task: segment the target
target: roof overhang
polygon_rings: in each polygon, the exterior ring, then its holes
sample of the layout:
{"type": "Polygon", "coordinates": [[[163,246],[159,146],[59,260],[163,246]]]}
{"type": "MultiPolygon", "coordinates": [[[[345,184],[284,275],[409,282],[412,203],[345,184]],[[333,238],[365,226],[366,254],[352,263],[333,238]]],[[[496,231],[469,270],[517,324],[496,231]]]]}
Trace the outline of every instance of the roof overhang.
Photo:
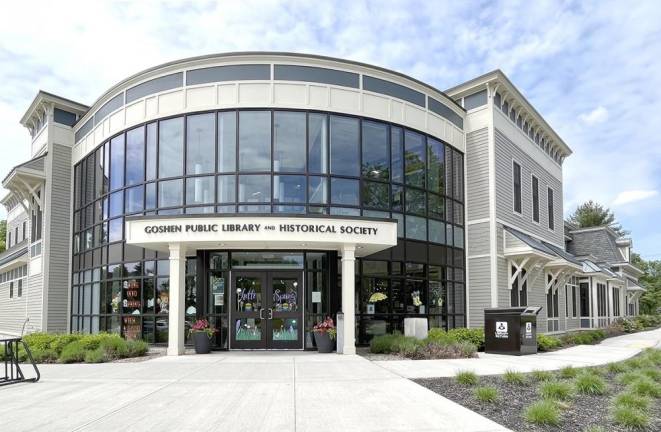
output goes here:
{"type": "Polygon", "coordinates": [[[0,272],[4,272],[24,265],[29,262],[29,258],[28,249],[27,245],[19,245],[14,251],[14,247],[0,256],[0,272]]]}
{"type": "Polygon", "coordinates": [[[40,156],[17,166],[12,169],[2,182],[2,186],[11,192],[1,200],[3,205],[10,207],[16,204],[30,203],[33,197],[41,206],[40,198],[37,192],[45,182],[46,177],[43,167],[46,154],[40,156]]]}
{"type": "Polygon", "coordinates": [[[40,89],[20,121],[20,124],[27,128],[31,128],[32,119],[36,116],[42,115],[48,107],[55,107],[69,111],[81,116],[90,108],[86,105],[46,92],[40,89]]]}
{"type": "Polygon", "coordinates": [[[397,221],[392,219],[364,218],[329,216],[320,217],[312,216],[247,215],[238,214],[221,216],[213,215],[141,216],[127,217],[125,227],[126,243],[153,250],[168,252],[171,245],[177,244],[188,252],[203,249],[325,250],[334,250],[341,251],[348,247],[354,247],[356,257],[367,256],[397,245],[397,221]]]}

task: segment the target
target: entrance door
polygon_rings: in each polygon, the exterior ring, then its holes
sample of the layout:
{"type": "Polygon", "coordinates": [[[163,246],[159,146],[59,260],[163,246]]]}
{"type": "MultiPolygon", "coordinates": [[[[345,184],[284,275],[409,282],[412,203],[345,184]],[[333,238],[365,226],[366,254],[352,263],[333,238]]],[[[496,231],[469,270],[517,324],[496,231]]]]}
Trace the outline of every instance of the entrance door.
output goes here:
{"type": "Polygon", "coordinates": [[[237,271],[232,275],[231,348],[238,349],[302,349],[302,298],[301,272],[285,271],[264,272],[260,271],[237,271]]]}

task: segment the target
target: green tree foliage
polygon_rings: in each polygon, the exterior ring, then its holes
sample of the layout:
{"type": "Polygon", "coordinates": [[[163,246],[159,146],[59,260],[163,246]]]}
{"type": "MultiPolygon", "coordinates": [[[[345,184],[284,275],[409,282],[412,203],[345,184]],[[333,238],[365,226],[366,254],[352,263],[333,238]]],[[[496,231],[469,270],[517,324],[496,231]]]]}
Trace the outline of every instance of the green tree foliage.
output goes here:
{"type": "Polygon", "coordinates": [[[613,212],[608,208],[591,200],[580,205],[568,219],[569,222],[581,228],[587,228],[607,225],[616,232],[620,237],[628,234],[617,221],[613,212]]]}
{"type": "Polygon", "coordinates": [[[652,314],[661,308],[661,260],[645,260],[638,254],[632,252],[631,263],[643,271],[644,275],[639,278],[640,284],[647,290],[642,296],[640,300],[640,305],[641,313],[652,314]]]}
{"type": "Polygon", "coordinates": [[[6,220],[2,220],[1,222],[0,220],[0,253],[5,251],[6,239],[6,231],[7,227],[6,224],[6,220]]]}

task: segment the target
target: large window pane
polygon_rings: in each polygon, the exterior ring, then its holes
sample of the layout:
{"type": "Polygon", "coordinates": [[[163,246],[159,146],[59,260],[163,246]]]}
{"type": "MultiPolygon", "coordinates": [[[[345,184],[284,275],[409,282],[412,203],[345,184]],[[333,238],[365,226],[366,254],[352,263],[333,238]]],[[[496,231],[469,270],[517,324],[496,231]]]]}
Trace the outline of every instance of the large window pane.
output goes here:
{"type": "Polygon", "coordinates": [[[419,190],[407,188],[406,193],[406,212],[425,216],[425,192],[419,190]]]}
{"type": "Polygon", "coordinates": [[[355,206],[359,206],[359,184],[358,180],[335,178],[331,178],[331,204],[337,204],[355,206]]]}
{"type": "Polygon", "coordinates": [[[311,114],[309,116],[308,135],[309,155],[308,168],[310,173],[319,173],[323,174],[327,173],[328,143],[328,116],[323,114],[311,114]]]}
{"type": "Polygon", "coordinates": [[[109,204],[109,217],[113,217],[117,216],[122,215],[124,210],[123,195],[123,191],[118,191],[110,195],[109,204]]]}
{"type": "Polygon", "coordinates": [[[271,177],[268,175],[241,175],[239,178],[239,201],[249,203],[256,202],[270,202],[271,198],[271,177]]]}
{"type": "Polygon", "coordinates": [[[428,184],[427,186],[429,190],[438,193],[443,193],[444,189],[444,162],[445,158],[444,151],[444,147],[442,143],[432,139],[428,139],[428,184]]]}
{"type": "Polygon", "coordinates": [[[306,185],[305,176],[293,175],[282,175],[278,176],[274,176],[273,202],[294,203],[305,203],[306,185]]]}
{"type": "Polygon", "coordinates": [[[391,127],[391,155],[392,177],[392,182],[403,183],[404,181],[404,147],[403,130],[395,127],[391,127]]]}
{"type": "Polygon", "coordinates": [[[163,181],[158,183],[158,207],[170,207],[181,206],[183,203],[183,181],[179,179],[177,180],[163,181]]]}
{"type": "Polygon", "coordinates": [[[390,173],[390,150],[388,144],[388,127],[384,124],[366,121],[362,121],[362,176],[365,177],[388,180],[390,173]]]}
{"type": "Polygon", "coordinates": [[[406,131],[405,136],[405,175],[407,184],[423,188],[425,187],[426,152],[425,145],[425,138],[421,135],[410,131],[406,131]]]}
{"type": "Polygon", "coordinates": [[[223,112],[218,114],[218,156],[219,172],[234,172],[236,169],[236,112],[223,112]]]}
{"type": "Polygon", "coordinates": [[[236,200],[236,177],[233,175],[224,175],[218,177],[218,203],[234,203],[236,200]]]}
{"type": "Polygon", "coordinates": [[[271,113],[264,111],[243,111],[239,113],[239,170],[244,171],[271,171],[271,113]]]}
{"type": "Polygon", "coordinates": [[[434,220],[429,220],[429,241],[434,243],[445,244],[445,237],[446,231],[445,224],[442,222],[434,220]]]}
{"type": "Polygon", "coordinates": [[[309,203],[314,204],[325,204],[328,202],[327,181],[327,177],[318,177],[311,176],[309,179],[309,195],[308,199],[309,203]]]}
{"type": "Polygon", "coordinates": [[[183,166],[183,118],[176,118],[159,122],[159,178],[182,176],[183,166]]]}
{"type": "Polygon", "coordinates": [[[124,164],[125,146],[124,135],[120,135],[111,141],[110,152],[111,159],[110,172],[110,182],[111,190],[123,187],[124,185],[124,164]]]}
{"type": "Polygon", "coordinates": [[[305,149],[306,139],[306,114],[299,112],[274,112],[274,171],[278,172],[305,172],[306,153],[305,149]]]}
{"type": "Polygon", "coordinates": [[[215,202],[215,193],[214,188],[215,178],[210,176],[208,177],[202,177],[186,178],[186,205],[207,204],[215,202]]]}
{"type": "Polygon", "coordinates": [[[363,185],[362,196],[363,206],[368,207],[381,208],[385,209],[389,208],[389,186],[387,183],[363,181],[363,185]]]}
{"type": "Polygon", "coordinates": [[[359,123],[357,119],[349,118],[345,117],[331,116],[330,121],[331,168],[331,173],[340,175],[355,176],[359,176],[359,123]]]}
{"type": "Polygon", "coordinates": [[[406,215],[406,238],[412,239],[426,241],[427,237],[426,224],[426,220],[421,217],[406,215]]]}
{"type": "Polygon", "coordinates": [[[143,211],[144,190],[142,185],[131,188],[126,189],[125,203],[126,209],[126,213],[134,213],[143,211]]]}
{"type": "Polygon", "coordinates": [[[127,132],[126,151],[126,185],[132,185],[142,183],[144,180],[145,135],[144,127],[140,127],[127,132]]]}
{"type": "Polygon", "coordinates": [[[147,126],[146,151],[146,180],[153,180],[156,178],[157,156],[157,123],[152,123],[147,126]]]}
{"type": "Polygon", "coordinates": [[[120,218],[118,219],[114,219],[109,221],[109,228],[108,241],[111,242],[122,240],[123,228],[122,219],[120,218]]]}
{"type": "Polygon", "coordinates": [[[440,196],[429,193],[428,196],[428,212],[430,217],[436,217],[434,218],[444,219],[445,212],[444,211],[445,207],[444,198],[440,196]]]}
{"type": "Polygon", "coordinates": [[[214,114],[202,114],[187,117],[186,134],[186,155],[187,161],[186,170],[187,174],[201,174],[214,172],[215,168],[215,135],[214,114]]]}

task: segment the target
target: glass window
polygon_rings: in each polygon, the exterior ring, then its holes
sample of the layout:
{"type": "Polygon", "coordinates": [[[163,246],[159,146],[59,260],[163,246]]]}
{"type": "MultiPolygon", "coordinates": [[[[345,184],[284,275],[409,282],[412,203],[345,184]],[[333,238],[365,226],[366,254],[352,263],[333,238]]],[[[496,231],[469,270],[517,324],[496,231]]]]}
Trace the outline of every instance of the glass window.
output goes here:
{"type": "Polygon", "coordinates": [[[393,210],[400,211],[404,211],[404,187],[399,185],[392,185],[392,189],[391,198],[392,202],[391,205],[393,210]]]}
{"type": "Polygon", "coordinates": [[[425,140],[424,136],[407,130],[405,134],[405,175],[407,184],[423,188],[425,187],[425,177],[426,159],[425,140]]]}
{"type": "Polygon", "coordinates": [[[535,222],[539,222],[539,182],[536,176],[532,176],[532,207],[533,219],[535,222]]]}
{"type": "Polygon", "coordinates": [[[126,185],[132,185],[142,183],[144,180],[145,137],[145,132],[144,127],[140,127],[127,132],[126,145],[126,185]]]}
{"type": "Polygon", "coordinates": [[[109,217],[112,217],[122,215],[124,211],[123,192],[119,191],[114,193],[110,195],[109,206],[110,204],[109,213],[109,217]]]}
{"type": "Polygon", "coordinates": [[[187,160],[186,169],[187,174],[201,174],[214,172],[215,168],[215,133],[214,114],[201,114],[187,117],[186,134],[186,156],[187,160]]]}
{"type": "Polygon", "coordinates": [[[325,204],[328,202],[327,179],[326,177],[321,177],[309,176],[309,193],[308,202],[312,204],[325,204]]]}
{"type": "Polygon", "coordinates": [[[181,176],[183,171],[183,118],[175,118],[159,122],[159,177],[162,178],[168,177],[181,176]]]}
{"type": "Polygon", "coordinates": [[[330,121],[331,166],[331,173],[340,175],[355,176],[359,176],[359,160],[360,156],[359,149],[359,123],[357,119],[337,116],[331,116],[330,121]]]}
{"type": "Polygon", "coordinates": [[[154,183],[150,183],[145,186],[146,188],[146,193],[145,208],[148,209],[152,209],[156,208],[156,184],[154,183]]]}
{"type": "Polygon", "coordinates": [[[306,181],[305,176],[299,175],[275,175],[274,179],[273,202],[298,203],[304,203],[306,196],[306,181]]]}
{"type": "Polygon", "coordinates": [[[520,214],[522,210],[521,205],[521,166],[517,163],[513,161],[513,193],[514,207],[514,211],[520,214]]]}
{"type": "Polygon", "coordinates": [[[271,171],[271,113],[267,111],[241,111],[239,114],[239,171],[271,171]]]}
{"type": "Polygon", "coordinates": [[[218,203],[232,203],[236,201],[236,177],[233,175],[224,175],[218,177],[218,203]]]}
{"type": "Polygon", "coordinates": [[[388,128],[385,124],[367,121],[362,121],[362,176],[370,178],[388,180],[390,175],[390,150],[388,146],[388,128]]]}
{"type": "Polygon", "coordinates": [[[548,218],[548,227],[550,230],[554,230],[554,193],[553,189],[549,188],[547,190],[548,218]]]}
{"type": "Polygon", "coordinates": [[[423,191],[410,188],[407,188],[406,193],[406,212],[425,216],[425,192],[423,191]]]}
{"type": "Polygon", "coordinates": [[[445,217],[444,206],[445,208],[444,198],[440,196],[434,194],[428,193],[428,213],[430,217],[436,217],[434,218],[444,219],[445,217]]]}
{"type": "Polygon", "coordinates": [[[111,141],[110,152],[111,157],[110,174],[110,182],[111,190],[115,190],[124,186],[124,162],[125,146],[124,135],[120,135],[111,141]]]}
{"type": "Polygon", "coordinates": [[[427,184],[428,189],[436,193],[443,193],[444,189],[444,179],[445,175],[444,170],[444,162],[445,158],[444,151],[444,147],[442,143],[432,139],[428,139],[428,186],[427,184]]]}
{"type": "Polygon", "coordinates": [[[117,219],[109,220],[108,231],[109,229],[108,240],[110,242],[118,241],[122,240],[123,235],[123,228],[122,219],[121,218],[117,219]]]}
{"type": "Polygon", "coordinates": [[[241,175],[239,178],[239,202],[245,202],[249,203],[256,202],[270,202],[271,198],[271,177],[268,175],[241,175]]]}
{"type": "Polygon", "coordinates": [[[315,114],[311,113],[309,116],[308,137],[309,143],[309,172],[314,173],[319,173],[323,174],[327,173],[328,143],[328,116],[323,114],[315,114]]]}
{"type": "Polygon", "coordinates": [[[218,114],[218,156],[219,172],[234,172],[236,169],[236,112],[222,112],[218,114]]]}
{"type": "Polygon", "coordinates": [[[131,188],[126,189],[125,203],[126,209],[126,213],[131,213],[142,212],[143,208],[144,190],[142,185],[131,188]]]}
{"type": "Polygon", "coordinates": [[[301,112],[274,112],[274,171],[279,172],[305,172],[306,154],[305,156],[306,136],[306,114],[301,112]]]}
{"type": "Polygon", "coordinates": [[[153,180],[156,178],[157,148],[157,123],[152,123],[147,126],[146,153],[146,180],[153,180]]]}
{"type": "Polygon", "coordinates": [[[392,182],[403,183],[404,181],[404,153],[403,134],[403,130],[395,127],[391,127],[391,155],[392,177],[392,182]]]}
{"type": "Polygon", "coordinates": [[[164,181],[159,182],[158,187],[158,207],[172,207],[181,206],[183,203],[183,182],[181,178],[176,180],[164,181]]]}
{"type": "Polygon", "coordinates": [[[350,179],[332,178],[331,181],[331,204],[337,204],[355,206],[359,206],[359,181],[350,179]]]}
{"type": "Polygon", "coordinates": [[[215,202],[215,195],[214,186],[215,178],[211,176],[206,177],[195,177],[186,179],[186,205],[206,204],[215,202]]]}
{"type": "Polygon", "coordinates": [[[363,181],[362,200],[365,207],[383,208],[385,209],[389,208],[389,185],[385,183],[377,182],[363,181]]]}
{"type": "Polygon", "coordinates": [[[445,243],[445,235],[446,231],[445,224],[442,222],[434,220],[429,220],[429,241],[431,242],[443,244],[445,243]]]}
{"type": "Polygon", "coordinates": [[[426,219],[421,217],[406,215],[406,237],[410,239],[425,241],[427,240],[427,236],[426,219]]]}

